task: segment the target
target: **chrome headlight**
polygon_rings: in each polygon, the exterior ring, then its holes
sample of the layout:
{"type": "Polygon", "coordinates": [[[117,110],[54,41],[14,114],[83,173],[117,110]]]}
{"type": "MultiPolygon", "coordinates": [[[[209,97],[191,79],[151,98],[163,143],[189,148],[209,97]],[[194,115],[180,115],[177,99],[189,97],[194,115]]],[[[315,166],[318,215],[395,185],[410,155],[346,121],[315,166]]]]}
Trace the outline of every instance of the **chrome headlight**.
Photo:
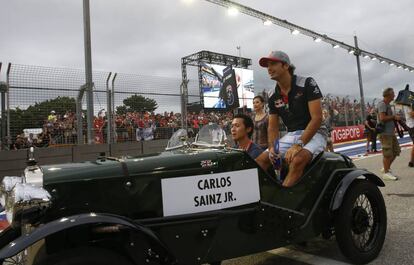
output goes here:
{"type": "Polygon", "coordinates": [[[44,189],[33,184],[23,183],[23,178],[15,177],[4,177],[4,178],[0,187],[2,205],[4,206],[8,222],[12,225],[15,216],[17,215],[22,218],[29,218],[26,214],[35,212],[38,209],[44,209],[49,206],[51,197],[49,193],[44,189]]]}
{"type": "Polygon", "coordinates": [[[36,165],[34,166],[28,166],[24,171],[24,182],[30,184],[32,184],[38,187],[43,187],[43,173],[41,169],[41,168],[36,165]]]}

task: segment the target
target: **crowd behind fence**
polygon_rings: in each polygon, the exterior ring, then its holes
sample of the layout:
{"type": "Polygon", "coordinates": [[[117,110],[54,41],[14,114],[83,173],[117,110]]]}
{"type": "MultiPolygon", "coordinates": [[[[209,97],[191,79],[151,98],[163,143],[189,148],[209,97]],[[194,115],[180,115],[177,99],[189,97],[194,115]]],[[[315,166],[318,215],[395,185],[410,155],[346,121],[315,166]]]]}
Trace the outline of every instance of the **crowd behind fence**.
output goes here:
{"type": "MultiPolygon", "coordinates": [[[[1,113],[2,124],[8,119],[7,133],[2,130],[2,147],[8,149],[18,149],[33,146],[42,147],[83,143],[87,143],[86,134],[86,102],[80,95],[80,89],[84,83],[84,70],[20,65],[14,64],[9,66],[7,73],[8,92],[7,101],[7,109],[1,113]]],[[[108,72],[93,72],[94,90],[94,115],[93,127],[94,143],[137,141],[147,141],[155,139],[168,139],[179,128],[183,126],[180,112],[182,99],[180,92],[181,79],[176,78],[149,76],[130,74],[120,74],[112,75],[108,72]],[[112,82],[107,81],[112,77],[112,82]]],[[[354,125],[363,123],[361,116],[361,105],[358,99],[347,97],[341,97],[328,94],[323,98],[323,107],[329,111],[332,126],[341,126],[354,125]]],[[[194,136],[201,127],[210,122],[219,123],[229,134],[233,111],[212,111],[202,110],[198,104],[191,104],[199,108],[188,108],[186,120],[190,136],[194,136]]],[[[198,79],[188,82],[188,102],[193,103],[200,101],[198,79]]],[[[366,104],[367,112],[376,104],[374,100],[366,104]]],[[[252,111],[244,108],[242,111],[252,111]]]]}

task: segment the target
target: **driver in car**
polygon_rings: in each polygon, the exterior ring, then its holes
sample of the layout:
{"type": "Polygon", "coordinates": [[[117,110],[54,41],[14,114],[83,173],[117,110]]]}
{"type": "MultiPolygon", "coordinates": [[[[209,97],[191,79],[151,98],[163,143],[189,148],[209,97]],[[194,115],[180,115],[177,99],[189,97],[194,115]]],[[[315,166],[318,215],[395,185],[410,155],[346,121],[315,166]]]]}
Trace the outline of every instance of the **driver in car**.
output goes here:
{"type": "Polygon", "coordinates": [[[254,125],[253,120],[248,115],[242,114],[238,114],[233,117],[231,128],[231,134],[232,138],[236,144],[235,148],[242,149],[246,151],[254,160],[261,154],[262,154],[263,150],[260,146],[254,143],[251,139],[253,133],[254,125]]]}
{"type": "Polygon", "coordinates": [[[314,157],[325,149],[327,142],[328,130],[322,123],[322,107],[321,102],[322,94],[315,80],[311,77],[303,77],[294,74],[295,66],[291,63],[287,54],[281,51],[272,51],[269,56],[261,58],[259,61],[260,66],[267,68],[270,78],[277,82],[274,90],[269,96],[268,104],[269,110],[268,141],[268,149],[256,160],[263,169],[270,165],[270,162],[274,160],[277,150],[274,150],[274,144],[276,140],[279,140],[279,152],[289,166],[288,173],[282,184],[284,187],[290,187],[296,184],[302,175],[306,166],[314,157]],[[279,118],[281,118],[287,129],[288,133],[279,139],[279,118]]]}

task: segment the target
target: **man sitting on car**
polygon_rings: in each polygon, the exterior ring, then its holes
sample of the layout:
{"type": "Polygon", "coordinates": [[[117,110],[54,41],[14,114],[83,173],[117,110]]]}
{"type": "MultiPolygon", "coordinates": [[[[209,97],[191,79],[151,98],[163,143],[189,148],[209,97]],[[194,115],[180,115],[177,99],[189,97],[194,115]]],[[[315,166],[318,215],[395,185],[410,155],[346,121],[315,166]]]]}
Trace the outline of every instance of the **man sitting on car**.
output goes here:
{"type": "Polygon", "coordinates": [[[296,184],[302,175],[306,166],[314,157],[325,149],[326,145],[327,131],[326,127],[322,125],[322,109],[321,102],[322,94],[315,80],[311,77],[302,77],[294,74],[295,67],[291,63],[287,54],[281,51],[272,51],[268,57],[261,58],[259,62],[261,66],[266,68],[271,79],[277,82],[275,88],[268,101],[269,113],[268,136],[268,158],[266,155],[267,151],[256,160],[263,169],[268,162],[273,160],[276,156],[278,151],[289,165],[288,173],[282,185],[286,187],[290,187],[296,184]],[[279,118],[281,118],[288,130],[287,134],[279,139],[279,118]],[[274,141],[279,140],[279,151],[274,149],[274,141]]]}
{"type": "Polygon", "coordinates": [[[244,114],[238,114],[234,116],[231,126],[231,134],[232,138],[236,144],[235,148],[244,149],[254,160],[264,151],[260,147],[251,140],[252,134],[253,134],[254,124],[251,118],[244,114]]]}

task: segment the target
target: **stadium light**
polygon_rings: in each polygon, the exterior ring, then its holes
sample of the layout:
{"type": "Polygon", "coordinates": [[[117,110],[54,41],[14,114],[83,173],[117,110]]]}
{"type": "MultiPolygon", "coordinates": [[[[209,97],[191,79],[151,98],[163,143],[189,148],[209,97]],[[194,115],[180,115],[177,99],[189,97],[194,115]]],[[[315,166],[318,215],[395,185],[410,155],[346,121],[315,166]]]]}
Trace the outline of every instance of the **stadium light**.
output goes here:
{"type": "Polygon", "coordinates": [[[372,57],[371,60],[374,61],[378,59],[376,57],[372,57]]]}
{"type": "Polygon", "coordinates": [[[227,12],[229,16],[233,16],[233,17],[238,15],[239,13],[239,11],[236,7],[232,6],[228,8],[227,12]]]}
{"type": "Polygon", "coordinates": [[[188,5],[193,3],[195,1],[193,0],[181,0],[181,2],[188,5]]]}
{"type": "Polygon", "coordinates": [[[355,52],[355,50],[353,49],[349,49],[348,53],[350,54],[354,54],[355,52]]]}
{"type": "MultiPolygon", "coordinates": [[[[234,13],[238,14],[239,12],[258,19],[262,20],[263,22],[267,20],[271,21],[271,23],[276,25],[290,30],[292,34],[296,35],[300,33],[301,34],[310,37],[315,41],[319,38],[323,41],[330,44],[335,48],[342,48],[348,51],[351,49],[355,50],[352,54],[358,57],[362,54],[367,55],[371,58],[376,58],[380,62],[384,61],[389,63],[394,61],[397,65],[400,64],[404,64],[369,51],[362,50],[356,47],[337,40],[330,37],[324,34],[319,33],[303,27],[292,23],[284,19],[281,19],[266,13],[262,12],[241,4],[235,1],[231,0],[204,0],[206,1],[229,9],[231,8],[238,9],[234,13]]],[[[410,70],[414,70],[414,67],[406,65],[410,70]]]]}
{"type": "Polygon", "coordinates": [[[366,54],[362,57],[366,59],[369,58],[370,58],[370,56],[366,54]]]}
{"type": "Polygon", "coordinates": [[[397,68],[401,69],[402,67],[400,64],[397,68]]]}
{"type": "Polygon", "coordinates": [[[392,66],[396,65],[395,64],[391,62],[389,65],[392,66]]]}
{"type": "Polygon", "coordinates": [[[268,26],[272,25],[273,24],[272,21],[268,20],[264,20],[263,23],[263,25],[268,26]]]}
{"type": "Polygon", "coordinates": [[[316,37],[315,39],[314,37],[314,42],[318,43],[322,41],[322,39],[318,37],[316,37]]]}

